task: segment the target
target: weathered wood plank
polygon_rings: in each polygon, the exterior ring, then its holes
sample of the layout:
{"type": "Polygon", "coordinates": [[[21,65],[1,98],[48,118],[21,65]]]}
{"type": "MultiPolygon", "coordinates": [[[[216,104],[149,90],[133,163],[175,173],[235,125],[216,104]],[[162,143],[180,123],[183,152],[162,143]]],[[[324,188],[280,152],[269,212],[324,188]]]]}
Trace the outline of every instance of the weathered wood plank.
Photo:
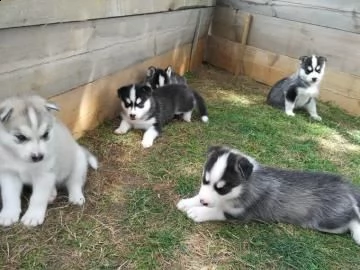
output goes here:
{"type": "Polygon", "coordinates": [[[227,6],[247,12],[253,13],[301,22],[332,28],[338,29],[350,32],[360,33],[360,2],[357,0],[307,0],[305,1],[297,0],[221,0],[216,3],[220,6],[227,6]]]}
{"type": "MultiPolygon", "coordinates": [[[[197,23],[196,16],[203,9],[191,9],[172,13],[152,15],[155,19],[145,25],[142,20],[136,21],[135,17],[111,19],[101,22],[94,28],[86,23],[82,29],[86,29],[70,36],[63,35],[63,44],[54,44],[55,49],[44,47],[41,42],[48,39],[42,39],[39,44],[34,38],[36,44],[34,54],[29,53],[29,45],[21,48],[15,44],[13,48],[8,47],[8,55],[13,52],[12,56],[17,57],[16,52],[21,56],[17,58],[18,68],[0,74],[0,97],[32,91],[46,97],[53,96],[73,88],[93,81],[104,76],[111,74],[119,70],[166,52],[183,45],[192,42],[197,23]],[[56,49],[60,54],[56,57],[51,55],[56,49]],[[68,45],[66,41],[72,41],[75,45],[68,45]],[[136,32],[135,36],[127,33],[136,32]],[[133,19],[133,23],[128,22],[133,19]],[[30,60],[25,58],[30,56],[30,60]],[[48,53],[47,57],[43,56],[48,53]]],[[[211,13],[211,9],[201,13],[204,17],[199,27],[202,37],[207,34],[211,13]]],[[[5,62],[7,68],[16,62],[13,58],[5,62]]],[[[0,70],[4,70],[2,63],[0,63],[0,70]]],[[[54,24],[55,28],[61,27],[54,24]]],[[[50,30],[49,35],[53,37],[50,30]]]]}
{"type": "MultiPolygon", "coordinates": [[[[93,82],[77,88],[60,95],[56,96],[50,99],[59,105],[60,111],[57,116],[71,129],[74,137],[78,138],[83,135],[86,131],[94,128],[106,119],[112,119],[119,114],[119,101],[117,97],[116,91],[120,86],[141,80],[145,75],[147,67],[151,65],[165,67],[170,64],[181,74],[188,70],[193,70],[197,68],[201,65],[201,61],[192,61],[192,68],[188,66],[190,54],[192,44],[186,44],[161,55],[157,56],[140,63],[119,71],[111,75],[103,77],[93,82]]],[[[198,42],[198,46],[195,50],[195,58],[202,60],[202,58],[205,41],[203,38],[198,42]]]]}
{"type": "Polygon", "coordinates": [[[123,43],[135,41],[149,35],[149,33],[163,33],[165,34],[175,29],[182,29],[193,28],[197,21],[197,16],[201,10],[204,21],[202,25],[208,25],[211,17],[211,7],[206,9],[195,9],[170,13],[153,14],[118,18],[104,19],[92,21],[57,24],[19,28],[4,29],[0,30],[0,53],[1,57],[0,68],[0,73],[8,72],[57,60],[88,52],[105,48],[119,43],[123,43]]]}
{"type": "MultiPolygon", "coordinates": [[[[342,72],[350,73],[356,75],[360,75],[360,65],[358,61],[354,61],[354,59],[360,58],[360,35],[339,30],[326,28],[319,26],[295,22],[277,18],[254,14],[248,40],[249,45],[265,50],[295,58],[297,58],[302,55],[306,55],[314,53],[326,56],[329,60],[329,66],[342,72]]],[[[213,21],[212,32],[215,35],[230,39],[237,42],[240,38],[238,32],[243,26],[243,20],[244,12],[236,11],[229,8],[216,8],[213,21]]]]}
{"type": "MultiPolygon", "coordinates": [[[[299,60],[267,51],[251,46],[247,46],[244,55],[243,62],[245,75],[268,85],[272,85],[280,79],[293,73],[298,68],[299,60]]],[[[358,76],[336,71],[328,67],[321,87],[320,99],[324,101],[330,101],[339,106],[348,112],[355,115],[360,115],[360,76],[358,76]]],[[[234,73],[236,68],[236,61],[233,52],[239,47],[239,43],[235,42],[219,37],[213,36],[209,36],[208,40],[207,55],[206,61],[213,65],[224,69],[230,72],[234,73]]]]}
{"type": "Polygon", "coordinates": [[[151,0],[147,1],[141,0],[53,0],[4,0],[0,2],[0,28],[5,28],[63,22],[78,21],[82,21],[94,19],[153,13],[168,11],[194,7],[204,7],[215,6],[215,0],[151,0]]]}

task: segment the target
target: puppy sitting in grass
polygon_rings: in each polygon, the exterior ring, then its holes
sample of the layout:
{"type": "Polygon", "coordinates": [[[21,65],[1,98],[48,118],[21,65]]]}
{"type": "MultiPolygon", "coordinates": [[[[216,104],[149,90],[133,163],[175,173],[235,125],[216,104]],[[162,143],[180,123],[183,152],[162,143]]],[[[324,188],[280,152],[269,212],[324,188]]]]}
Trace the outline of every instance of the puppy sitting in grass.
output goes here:
{"type": "Polygon", "coordinates": [[[67,128],[49,112],[58,108],[39,96],[10,97],[0,103],[0,183],[2,202],[2,208],[0,214],[0,225],[8,227],[19,220],[21,209],[21,192],[24,184],[32,186],[32,193],[28,208],[20,221],[26,226],[36,226],[42,224],[44,220],[48,203],[54,200],[56,196],[56,185],[64,183],[69,193],[69,201],[74,204],[82,205],[85,201],[82,189],[86,179],[88,164],[93,168],[97,169],[97,159],[75,141],[67,128]]]}
{"type": "Polygon", "coordinates": [[[324,232],[340,234],[350,231],[355,242],[360,246],[360,190],[349,183],[340,176],[327,173],[315,172],[293,171],[273,168],[261,165],[252,158],[234,149],[222,146],[217,146],[209,148],[207,160],[204,167],[202,178],[202,183],[199,193],[194,197],[181,200],[177,205],[178,209],[186,213],[189,218],[196,222],[232,219],[237,219],[244,222],[255,220],[266,222],[280,222],[289,223],[324,232]]]}

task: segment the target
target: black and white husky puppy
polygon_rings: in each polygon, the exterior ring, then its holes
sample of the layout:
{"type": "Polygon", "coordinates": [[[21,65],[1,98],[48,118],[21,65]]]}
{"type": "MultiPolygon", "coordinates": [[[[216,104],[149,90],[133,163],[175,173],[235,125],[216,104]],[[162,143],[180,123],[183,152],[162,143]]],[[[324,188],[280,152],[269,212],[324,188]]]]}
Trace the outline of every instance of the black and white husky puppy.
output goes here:
{"type": "Polygon", "coordinates": [[[285,110],[285,113],[290,116],[294,116],[294,109],[303,108],[307,110],[312,118],[321,122],[321,117],[317,114],[316,99],[319,94],[319,87],[325,71],[326,61],[326,57],[313,55],[311,56],[303,56],[299,58],[301,62],[298,71],[289,77],[284,78],[276,83],[271,89],[267,97],[267,103],[280,109],[285,110]]]}
{"type": "Polygon", "coordinates": [[[153,66],[150,66],[147,71],[147,75],[144,82],[150,84],[153,89],[164,86],[164,85],[173,84],[177,84],[186,85],[187,83],[186,79],[182,76],[173,71],[171,66],[169,66],[165,69],[157,68],[153,66]]]}
{"type": "Polygon", "coordinates": [[[246,222],[252,220],[267,222],[280,222],[293,224],[308,228],[330,233],[343,233],[350,231],[355,242],[360,246],[360,190],[345,180],[341,176],[320,172],[295,171],[273,168],[261,165],[252,158],[236,150],[223,146],[214,146],[209,148],[207,159],[203,170],[202,183],[199,193],[192,198],[180,200],[177,205],[178,209],[185,212],[189,218],[196,222],[202,222],[216,220],[236,219],[246,222]]]}
{"type": "Polygon", "coordinates": [[[118,134],[125,134],[132,128],[145,130],[142,142],[142,147],[147,148],[153,145],[153,141],[161,134],[162,128],[166,123],[173,119],[175,115],[183,114],[182,116],[185,121],[190,122],[192,113],[196,106],[200,113],[202,122],[208,122],[208,114],[204,99],[194,90],[185,85],[168,85],[159,88],[154,91],[150,86],[141,84],[132,84],[118,88],[118,96],[121,101],[121,115],[122,119],[120,125],[114,132],[118,134]]]}

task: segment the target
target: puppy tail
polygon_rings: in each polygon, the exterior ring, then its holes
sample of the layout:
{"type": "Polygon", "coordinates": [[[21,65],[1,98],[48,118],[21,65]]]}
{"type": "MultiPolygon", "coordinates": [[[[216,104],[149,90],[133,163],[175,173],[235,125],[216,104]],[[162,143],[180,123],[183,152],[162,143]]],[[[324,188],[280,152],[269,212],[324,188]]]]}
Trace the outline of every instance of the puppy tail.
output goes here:
{"type": "Polygon", "coordinates": [[[86,148],[82,147],[83,150],[86,156],[88,164],[89,164],[92,169],[97,170],[98,168],[98,161],[96,157],[89,151],[86,148]]]}
{"type": "Polygon", "coordinates": [[[200,113],[202,122],[207,123],[209,119],[208,118],[208,113],[206,105],[204,100],[202,96],[195,91],[193,90],[194,95],[199,112],[200,113]]]}

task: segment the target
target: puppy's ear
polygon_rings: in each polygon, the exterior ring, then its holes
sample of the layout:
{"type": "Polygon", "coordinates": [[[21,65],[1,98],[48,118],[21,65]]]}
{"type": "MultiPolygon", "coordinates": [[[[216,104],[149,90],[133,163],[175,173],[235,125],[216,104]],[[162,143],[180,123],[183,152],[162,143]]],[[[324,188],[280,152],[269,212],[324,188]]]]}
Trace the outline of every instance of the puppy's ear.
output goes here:
{"type": "Polygon", "coordinates": [[[13,108],[9,106],[5,106],[0,108],[0,121],[4,123],[8,121],[10,118],[13,111],[13,108]]]}
{"type": "Polygon", "coordinates": [[[302,56],[298,58],[300,59],[299,60],[302,62],[303,62],[309,57],[307,56],[302,56]]]}
{"type": "Polygon", "coordinates": [[[218,145],[216,146],[210,146],[207,150],[207,156],[208,156],[213,153],[217,152],[223,149],[223,147],[218,145]]]}
{"type": "Polygon", "coordinates": [[[118,97],[121,98],[121,94],[124,92],[129,90],[133,85],[125,85],[127,86],[123,86],[118,89],[117,92],[118,97]]]}
{"type": "Polygon", "coordinates": [[[235,170],[243,175],[243,176],[246,180],[249,178],[253,171],[253,164],[246,158],[242,156],[237,157],[236,166],[235,170]]]}
{"type": "Polygon", "coordinates": [[[156,71],[156,68],[154,66],[150,66],[147,71],[147,77],[153,77],[156,71]]]}
{"type": "Polygon", "coordinates": [[[152,94],[153,90],[151,86],[148,84],[144,84],[146,85],[142,85],[144,86],[142,87],[145,93],[152,94]]]}
{"type": "Polygon", "coordinates": [[[320,56],[318,57],[320,61],[327,62],[327,58],[323,56],[320,56]]]}
{"type": "Polygon", "coordinates": [[[51,102],[47,102],[45,105],[45,108],[49,111],[56,110],[54,111],[59,111],[59,108],[56,104],[51,102]]]}
{"type": "Polygon", "coordinates": [[[172,73],[172,68],[170,64],[165,70],[166,73],[169,78],[170,78],[172,73]]]}

